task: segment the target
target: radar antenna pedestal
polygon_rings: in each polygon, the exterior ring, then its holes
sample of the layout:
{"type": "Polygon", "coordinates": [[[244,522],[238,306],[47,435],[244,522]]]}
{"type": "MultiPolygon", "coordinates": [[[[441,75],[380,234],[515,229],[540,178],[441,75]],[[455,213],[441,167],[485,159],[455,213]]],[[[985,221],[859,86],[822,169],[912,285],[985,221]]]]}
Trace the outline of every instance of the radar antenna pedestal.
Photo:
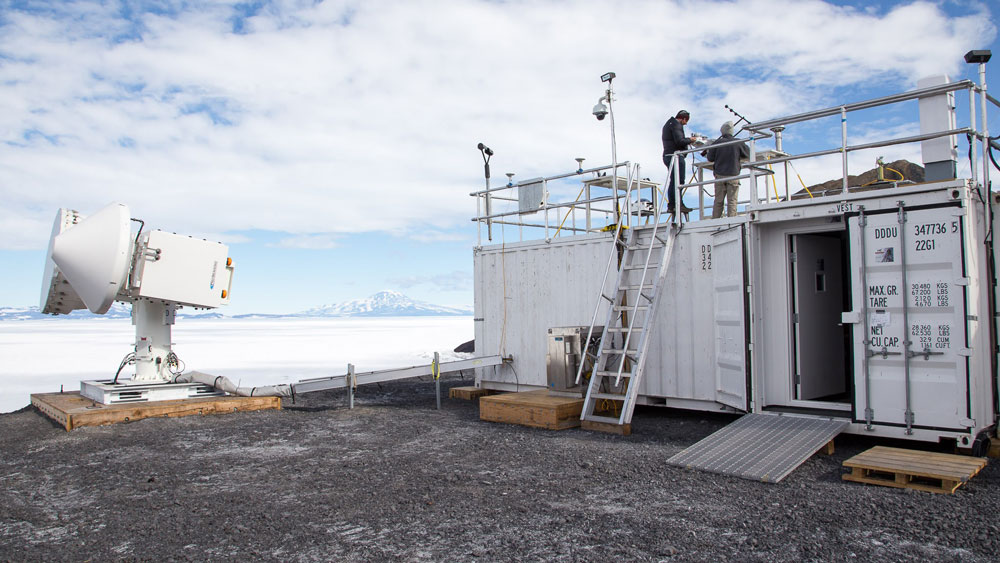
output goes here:
{"type": "Polygon", "coordinates": [[[113,379],[81,382],[81,395],[105,404],[175,399],[222,394],[208,385],[172,382],[182,372],[181,363],[172,350],[171,333],[178,309],[184,306],[209,309],[228,304],[234,270],[233,262],[224,244],[156,230],[144,232],[141,226],[136,234],[131,231],[131,220],[128,206],[113,202],[88,218],[75,210],[61,209],[57,212],[50,241],[42,287],[40,308],[43,313],[58,315],[85,308],[96,314],[105,314],[115,301],[130,303],[135,334],[135,348],[123,361],[113,379]],[[135,365],[132,377],[121,377],[122,370],[129,365],[135,365]]]}

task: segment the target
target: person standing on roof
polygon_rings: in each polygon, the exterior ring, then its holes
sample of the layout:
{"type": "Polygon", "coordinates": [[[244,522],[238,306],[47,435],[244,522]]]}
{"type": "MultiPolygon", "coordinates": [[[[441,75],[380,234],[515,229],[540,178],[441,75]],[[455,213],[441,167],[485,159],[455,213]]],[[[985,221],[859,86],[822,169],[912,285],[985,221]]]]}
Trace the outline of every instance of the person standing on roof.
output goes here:
{"type": "Polygon", "coordinates": [[[736,216],[739,186],[739,180],[725,178],[739,175],[741,167],[740,160],[749,158],[749,151],[746,143],[742,142],[721,146],[713,146],[736,140],[734,136],[734,124],[730,121],[726,121],[720,128],[721,136],[715,141],[711,147],[702,153],[712,163],[715,177],[715,198],[713,209],[712,218],[720,218],[723,214],[723,202],[726,201],[726,215],[730,217],[736,216]]]}
{"type": "MultiPolygon", "coordinates": [[[[685,137],[683,126],[689,122],[690,116],[689,111],[681,110],[673,117],[669,118],[662,128],[661,136],[663,147],[663,163],[669,168],[674,152],[684,150],[695,141],[695,136],[685,137]]],[[[675,182],[675,175],[671,169],[668,182],[668,212],[673,213],[675,206],[675,196],[674,192],[675,182]]],[[[685,184],[685,161],[684,157],[678,157],[677,162],[680,184],[685,184]]],[[[692,210],[681,202],[681,212],[686,213],[692,210]]]]}

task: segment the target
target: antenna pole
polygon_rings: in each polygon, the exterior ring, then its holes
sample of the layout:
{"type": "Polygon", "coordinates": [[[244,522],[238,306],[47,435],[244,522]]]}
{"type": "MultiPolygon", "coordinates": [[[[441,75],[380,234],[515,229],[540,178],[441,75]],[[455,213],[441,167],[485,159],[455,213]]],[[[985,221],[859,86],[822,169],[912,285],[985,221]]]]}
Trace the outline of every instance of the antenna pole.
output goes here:
{"type": "Polygon", "coordinates": [[[612,98],[613,98],[612,82],[614,78],[614,74],[609,72],[608,85],[606,93],[606,97],[608,105],[611,136],[612,162],[612,191],[614,198],[614,206],[616,222],[620,221],[620,216],[621,212],[619,204],[619,198],[617,180],[617,164],[616,141],[615,127],[612,98]]]}

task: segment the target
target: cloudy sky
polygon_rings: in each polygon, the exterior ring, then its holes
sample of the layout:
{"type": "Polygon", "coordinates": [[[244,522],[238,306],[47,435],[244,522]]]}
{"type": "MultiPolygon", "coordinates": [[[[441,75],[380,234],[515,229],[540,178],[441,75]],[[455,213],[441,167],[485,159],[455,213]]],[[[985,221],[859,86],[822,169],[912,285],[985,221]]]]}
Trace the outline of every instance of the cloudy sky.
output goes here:
{"type": "MultiPolygon", "coordinates": [[[[289,312],[391,289],[443,305],[471,305],[475,200],[467,195],[484,185],[478,141],[492,146],[494,179],[515,171],[515,179],[569,172],[582,155],[590,167],[611,161],[608,122],[596,122],[589,112],[603,92],[600,74],[615,71],[615,110],[619,159],[640,162],[651,177],[663,175],[658,134],[665,118],[684,107],[694,114],[688,129],[715,137],[727,103],[752,119],[762,120],[914,88],[918,77],[946,73],[957,79],[974,77],[961,56],[972,48],[997,48],[997,6],[991,2],[825,2],[817,0],[644,1],[314,0],[51,2],[7,0],[0,7],[0,305],[36,305],[51,221],[60,206],[90,214],[112,201],[125,202],[149,226],[226,242],[238,267],[230,312],[289,312]]],[[[886,114],[851,129],[852,141],[885,131],[913,133],[912,115],[886,114]]],[[[834,178],[840,167],[803,164],[801,171],[811,184],[834,178]]],[[[824,141],[790,134],[786,141],[804,150],[824,141]]],[[[868,170],[872,163],[859,158],[851,169],[868,170]]],[[[915,146],[898,154],[920,155],[915,146]]]]}

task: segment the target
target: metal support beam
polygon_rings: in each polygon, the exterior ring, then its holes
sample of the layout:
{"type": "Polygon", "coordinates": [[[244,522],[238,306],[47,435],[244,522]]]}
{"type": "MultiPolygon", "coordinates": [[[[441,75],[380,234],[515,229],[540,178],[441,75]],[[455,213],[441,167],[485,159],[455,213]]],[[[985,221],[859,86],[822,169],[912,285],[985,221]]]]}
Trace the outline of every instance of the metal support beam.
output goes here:
{"type": "MultiPolygon", "coordinates": [[[[329,377],[306,379],[292,384],[293,392],[297,394],[328,390],[345,388],[352,382],[351,400],[353,401],[353,389],[360,385],[371,384],[430,375],[434,375],[433,364],[395,369],[355,373],[353,365],[349,365],[347,374],[329,377]]],[[[503,357],[496,355],[442,363],[437,364],[439,374],[451,373],[475,368],[499,365],[503,362],[503,357]]]]}

